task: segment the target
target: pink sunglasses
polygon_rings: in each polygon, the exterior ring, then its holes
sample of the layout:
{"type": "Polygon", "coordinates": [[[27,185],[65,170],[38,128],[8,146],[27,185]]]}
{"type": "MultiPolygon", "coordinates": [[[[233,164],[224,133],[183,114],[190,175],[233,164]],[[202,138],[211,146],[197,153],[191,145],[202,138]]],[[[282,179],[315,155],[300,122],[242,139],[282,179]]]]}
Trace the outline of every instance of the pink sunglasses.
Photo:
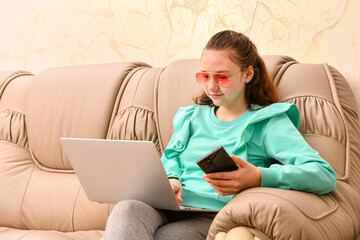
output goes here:
{"type": "Polygon", "coordinates": [[[216,83],[220,86],[224,87],[228,87],[230,83],[230,78],[227,74],[221,73],[202,72],[198,72],[197,74],[196,72],[196,79],[199,84],[203,86],[209,83],[210,79],[210,77],[212,77],[216,83]]]}

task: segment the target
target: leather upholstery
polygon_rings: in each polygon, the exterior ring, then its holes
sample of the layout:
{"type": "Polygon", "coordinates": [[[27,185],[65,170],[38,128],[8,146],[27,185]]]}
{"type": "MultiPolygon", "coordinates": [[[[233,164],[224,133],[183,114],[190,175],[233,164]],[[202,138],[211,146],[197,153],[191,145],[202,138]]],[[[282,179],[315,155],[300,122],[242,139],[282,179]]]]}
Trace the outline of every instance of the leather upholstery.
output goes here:
{"type": "MultiPolygon", "coordinates": [[[[199,59],[177,60],[162,68],[153,68],[144,63],[135,62],[65,67],[47,69],[35,76],[25,71],[0,71],[0,239],[98,239],[101,235],[112,206],[108,204],[95,203],[88,200],[59,142],[59,137],[77,137],[146,140],[154,141],[160,153],[164,150],[172,135],[172,119],[179,107],[192,104],[192,97],[201,91],[193,76],[199,69],[199,59]]],[[[242,236],[263,239],[356,239],[360,234],[360,188],[360,130],[357,109],[353,93],[345,79],[336,69],[325,64],[302,64],[288,56],[263,56],[269,72],[280,92],[281,101],[295,103],[299,108],[301,116],[300,129],[305,138],[333,167],[337,174],[337,186],[334,192],[321,196],[296,191],[267,188],[256,188],[243,191],[218,214],[211,227],[208,239],[238,239],[242,236]]]]}

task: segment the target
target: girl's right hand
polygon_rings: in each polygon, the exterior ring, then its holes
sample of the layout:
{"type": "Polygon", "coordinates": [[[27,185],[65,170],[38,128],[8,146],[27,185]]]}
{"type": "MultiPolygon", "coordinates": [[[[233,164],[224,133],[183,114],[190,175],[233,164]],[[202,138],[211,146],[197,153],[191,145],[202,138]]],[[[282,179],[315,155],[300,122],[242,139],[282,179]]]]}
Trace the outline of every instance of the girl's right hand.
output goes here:
{"type": "Polygon", "coordinates": [[[183,201],[182,196],[183,190],[181,182],[177,179],[169,179],[169,181],[174,192],[176,198],[178,202],[178,203],[182,203],[183,201]]]}

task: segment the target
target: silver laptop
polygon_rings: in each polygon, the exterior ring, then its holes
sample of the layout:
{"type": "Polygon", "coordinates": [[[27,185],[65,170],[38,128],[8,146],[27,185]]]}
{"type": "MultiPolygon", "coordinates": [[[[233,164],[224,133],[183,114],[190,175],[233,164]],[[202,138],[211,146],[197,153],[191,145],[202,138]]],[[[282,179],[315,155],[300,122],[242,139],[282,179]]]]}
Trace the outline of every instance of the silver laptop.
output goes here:
{"type": "Polygon", "coordinates": [[[99,202],[110,203],[114,204],[125,199],[135,199],[146,203],[155,208],[168,210],[185,211],[203,211],[216,212],[216,211],[198,208],[192,208],[180,205],[176,199],[155,146],[151,141],[112,140],[98,139],[68,138],[61,138],[60,140],[64,150],[70,161],[89,200],[99,202]]]}

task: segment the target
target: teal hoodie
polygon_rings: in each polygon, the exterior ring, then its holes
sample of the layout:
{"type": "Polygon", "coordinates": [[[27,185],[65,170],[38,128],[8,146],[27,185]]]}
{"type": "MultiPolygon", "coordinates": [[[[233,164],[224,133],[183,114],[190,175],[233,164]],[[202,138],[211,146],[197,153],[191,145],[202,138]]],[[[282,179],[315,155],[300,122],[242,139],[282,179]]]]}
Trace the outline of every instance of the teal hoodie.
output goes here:
{"type": "Polygon", "coordinates": [[[196,105],[180,108],[173,119],[174,133],[161,159],[168,176],[178,178],[183,186],[183,205],[210,209],[219,210],[236,195],[221,196],[203,178],[204,174],[195,161],[221,144],[229,154],[234,154],[260,168],[262,176],[261,181],[261,186],[304,191],[319,194],[323,194],[331,191],[335,188],[336,180],[336,174],[329,164],[320,157],[319,153],[309,146],[298,130],[299,122],[299,112],[295,105],[284,103],[278,103],[262,108],[257,105],[252,105],[250,109],[240,117],[232,121],[221,121],[215,115],[215,108],[204,105],[196,105]]]}

